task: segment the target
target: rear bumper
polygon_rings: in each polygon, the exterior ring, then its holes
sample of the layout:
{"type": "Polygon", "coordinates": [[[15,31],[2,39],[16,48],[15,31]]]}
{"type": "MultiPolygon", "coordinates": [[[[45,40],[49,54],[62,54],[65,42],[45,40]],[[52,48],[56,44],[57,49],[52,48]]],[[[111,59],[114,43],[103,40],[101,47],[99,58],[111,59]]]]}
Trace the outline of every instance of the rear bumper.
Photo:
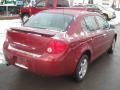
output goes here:
{"type": "Polygon", "coordinates": [[[65,61],[65,57],[63,55],[62,58],[58,56],[59,57],[55,57],[51,55],[42,55],[42,56],[38,58],[39,57],[34,57],[27,55],[16,52],[11,51],[5,48],[3,49],[4,55],[8,63],[8,65],[14,65],[21,68],[26,69],[26,70],[40,75],[49,76],[56,76],[67,75],[71,75],[74,73],[72,72],[74,71],[70,70],[70,67],[66,65],[69,65],[69,62],[65,61]],[[17,62],[19,60],[17,59],[24,60],[24,64],[23,62],[22,64],[17,62]],[[23,59],[20,59],[21,58],[23,59]]]}

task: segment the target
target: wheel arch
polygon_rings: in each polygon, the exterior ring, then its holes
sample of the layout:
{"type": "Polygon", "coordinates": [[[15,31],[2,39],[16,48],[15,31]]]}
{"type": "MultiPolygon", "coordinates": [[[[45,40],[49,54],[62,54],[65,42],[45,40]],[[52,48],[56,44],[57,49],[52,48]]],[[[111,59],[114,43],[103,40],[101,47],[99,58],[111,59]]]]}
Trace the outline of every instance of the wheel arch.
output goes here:
{"type": "Polygon", "coordinates": [[[90,63],[92,54],[91,51],[88,49],[86,50],[82,53],[80,59],[83,55],[87,54],[85,55],[88,55],[89,59],[88,59],[90,63]]]}
{"type": "MultiPolygon", "coordinates": [[[[81,59],[83,55],[87,55],[88,57],[88,64],[90,62],[91,58],[91,51],[88,49],[84,51],[80,56],[81,59]]],[[[78,65],[79,65],[80,59],[79,59],[76,66],[74,71],[73,74],[73,79],[74,77],[77,81],[76,77],[76,73],[78,65]]]]}

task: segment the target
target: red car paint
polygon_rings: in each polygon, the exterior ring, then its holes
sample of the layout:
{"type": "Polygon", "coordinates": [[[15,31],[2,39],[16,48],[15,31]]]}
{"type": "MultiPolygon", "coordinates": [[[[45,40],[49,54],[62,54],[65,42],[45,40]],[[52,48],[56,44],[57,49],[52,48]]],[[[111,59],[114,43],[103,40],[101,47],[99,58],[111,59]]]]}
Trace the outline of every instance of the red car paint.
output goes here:
{"type": "Polygon", "coordinates": [[[68,75],[72,75],[74,72],[81,56],[87,51],[89,51],[90,55],[90,62],[94,61],[97,57],[104,53],[106,50],[110,48],[113,39],[115,35],[115,33],[112,29],[108,29],[108,28],[105,30],[99,29],[95,31],[85,31],[81,25],[82,22],[86,16],[98,16],[102,17],[100,15],[96,13],[92,13],[84,11],[70,10],[65,10],[64,8],[64,14],[62,9],[60,10],[54,9],[56,10],[51,10],[40,12],[42,13],[46,13],[70,15],[74,16],[74,18],[71,23],[70,25],[65,32],[62,32],[47,30],[36,28],[25,27],[25,26],[17,28],[11,28],[11,29],[7,31],[6,39],[3,46],[3,51],[7,61],[9,65],[14,65],[25,69],[32,72],[36,73],[36,74],[53,76],[68,75]]]}

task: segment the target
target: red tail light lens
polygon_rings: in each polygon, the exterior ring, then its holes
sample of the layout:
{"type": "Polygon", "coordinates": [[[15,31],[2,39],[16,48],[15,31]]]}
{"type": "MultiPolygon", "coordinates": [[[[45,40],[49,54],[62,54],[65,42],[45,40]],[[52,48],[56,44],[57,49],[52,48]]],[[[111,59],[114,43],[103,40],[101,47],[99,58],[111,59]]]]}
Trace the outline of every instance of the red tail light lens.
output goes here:
{"type": "Polygon", "coordinates": [[[57,54],[62,52],[66,50],[67,48],[67,44],[66,44],[62,41],[54,40],[50,42],[47,49],[47,53],[53,54],[57,54]]]}

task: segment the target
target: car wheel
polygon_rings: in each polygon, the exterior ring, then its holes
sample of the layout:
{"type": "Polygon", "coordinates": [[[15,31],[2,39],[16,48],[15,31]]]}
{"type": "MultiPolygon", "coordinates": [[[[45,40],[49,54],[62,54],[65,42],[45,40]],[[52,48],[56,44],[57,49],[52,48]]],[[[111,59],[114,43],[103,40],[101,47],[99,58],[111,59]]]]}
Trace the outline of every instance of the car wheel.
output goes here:
{"type": "Polygon", "coordinates": [[[78,82],[84,79],[85,76],[88,68],[88,59],[89,59],[88,55],[84,54],[86,55],[84,55],[80,58],[80,62],[78,64],[75,72],[74,79],[78,82]]]}
{"type": "Polygon", "coordinates": [[[103,14],[104,19],[109,20],[109,19],[107,14],[103,14]]]}
{"type": "Polygon", "coordinates": [[[23,23],[27,21],[29,19],[29,15],[28,14],[24,14],[22,17],[22,21],[23,23]]]}
{"type": "Polygon", "coordinates": [[[108,54],[112,54],[114,52],[116,40],[114,38],[111,45],[111,46],[108,51],[108,54]]]}

